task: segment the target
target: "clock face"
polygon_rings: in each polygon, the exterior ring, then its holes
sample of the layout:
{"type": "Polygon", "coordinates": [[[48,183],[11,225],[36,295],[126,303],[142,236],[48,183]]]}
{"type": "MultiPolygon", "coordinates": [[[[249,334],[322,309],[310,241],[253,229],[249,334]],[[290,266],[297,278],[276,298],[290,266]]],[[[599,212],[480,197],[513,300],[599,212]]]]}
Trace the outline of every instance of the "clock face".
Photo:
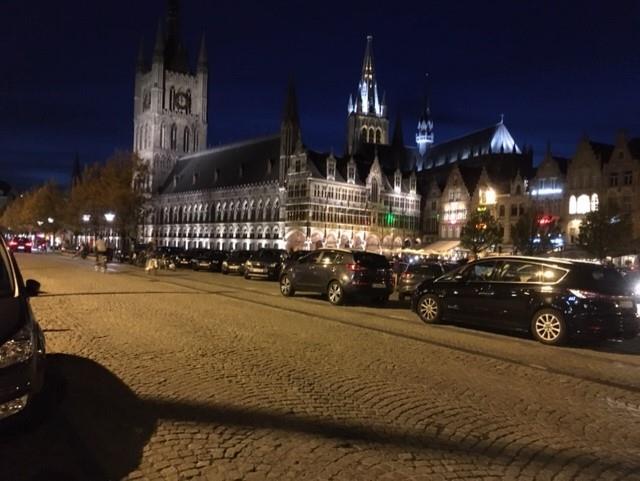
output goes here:
{"type": "Polygon", "coordinates": [[[183,93],[177,93],[175,97],[175,105],[176,109],[178,109],[183,110],[187,108],[188,101],[188,97],[187,94],[183,93]]]}

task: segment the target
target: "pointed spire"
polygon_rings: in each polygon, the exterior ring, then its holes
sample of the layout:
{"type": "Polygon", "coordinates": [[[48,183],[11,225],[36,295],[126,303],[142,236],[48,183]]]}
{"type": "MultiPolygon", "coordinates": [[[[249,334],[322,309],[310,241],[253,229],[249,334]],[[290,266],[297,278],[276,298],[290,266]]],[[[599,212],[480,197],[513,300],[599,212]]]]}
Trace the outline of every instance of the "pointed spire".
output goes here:
{"type": "Polygon", "coordinates": [[[373,37],[370,35],[367,36],[367,43],[363,60],[360,84],[360,96],[362,99],[362,108],[364,113],[367,114],[375,112],[376,92],[375,67],[373,57],[373,46],[372,48],[373,37]]]}
{"type": "Polygon", "coordinates": [[[291,77],[288,85],[281,125],[281,155],[290,155],[296,152],[302,151],[301,131],[300,127],[295,89],[293,78],[291,77]]]}
{"type": "Polygon", "coordinates": [[[154,62],[157,61],[164,61],[164,53],[165,47],[164,34],[163,29],[162,22],[159,22],[157,27],[156,38],[154,47],[153,58],[154,62]]]}
{"type": "Polygon", "coordinates": [[[208,72],[208,61],[207,57],[206,40],[204,32],[201,38],[200,48],[199,49],[197,69],[200,72],[208,72]]]}
{"type": "Polygon", "coordinates": [[[392,146],[397,147],[403,147],[404,145],[403,133],[402,126],[402,122],[400,113],[397,113],[394,131],[392,141],[392,146]]]}
{"type": "Polygon", "coordinates": [[[140,72],[144,72],[146,69],[145,61],[144,56],[144,43],[142,38],[141,38],[138,51],[136,66],[137,71],[140,72]]]}

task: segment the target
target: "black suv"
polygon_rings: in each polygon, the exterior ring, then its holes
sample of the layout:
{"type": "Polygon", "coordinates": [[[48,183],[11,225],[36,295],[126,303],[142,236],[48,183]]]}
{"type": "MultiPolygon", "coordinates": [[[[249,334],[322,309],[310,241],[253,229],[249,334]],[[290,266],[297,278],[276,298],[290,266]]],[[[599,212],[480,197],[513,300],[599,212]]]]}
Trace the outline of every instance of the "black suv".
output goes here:
{"type": "Polygon", "coordinates": [[[16,263],[0,236],[0,407],[0,419],[16,414],[25,409],[40,390],[43,384],[45,348],[43,333],[33,316],[29,303],[29,297],[38,295],[40,285],[35,281],[29,280],[24,284],[16,263]]]}
{"type": "Polygon", "coordinates": [[[616,270],[598,264],[560,259],[510,256],[485,259],[467,264],[435,280],[426,281],[420,285],[412,299],[412,308],[425,323],[436,323],[447,318],[499,328],[528,331],[537,340],[545,344],[562,345],[572,338],[585,337],[628,339],[637,336],[640,329],[638,313],[640,300],[616,270]]]}
{"type": "Polygon", "coordinates": [[[283,296],[293,296],[296,290],[318,292],[326,295],[330,303],[336,305],[343,304],[346,298],[351,297],[369,298],[380,303],[386,302],[393,291],[393,277],[388,261],[384,256],[367,252],[336,249],[322,249],[312,252],[286,267],[280,277],[280,290],[283,296]]]}
{"type": "Polygon", "coordinates": [[[278,279],[288,256],[286,250],[274,249],[260,249],[254,252],[245,264],[244,277],[248,279],[256,277],[274,280],[278,279]]]}

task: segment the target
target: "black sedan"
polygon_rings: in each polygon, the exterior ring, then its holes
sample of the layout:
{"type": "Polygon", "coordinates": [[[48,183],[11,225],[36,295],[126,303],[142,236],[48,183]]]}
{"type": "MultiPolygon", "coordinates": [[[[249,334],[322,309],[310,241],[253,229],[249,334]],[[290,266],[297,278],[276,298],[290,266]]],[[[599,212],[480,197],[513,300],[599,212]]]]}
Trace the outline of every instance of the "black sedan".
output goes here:
{"type": "Polygon", "coordinates": [[[222,262],[221,271],[223,275],[231,274],[233,273],[242,275],[244,274],[245,264],[252,254],[251,251],[240,250],[238,251],[232,251],[226,259],[222,262]]]}
{"type": "Polygon", "coordinates": [[[280,290],[283,296],[293,296],[296,291],[307,291],[325,294],[330,303],[336,305],[342,304],[349,298],[365,298],[382,304],[386,302],[393,290],[393,276],[388,262],[384,256],[367,252],[338,249],[321,249],[310,253],[284,269],[280,277],[280,290]]]}
{"type": "Polygon", "coordinates": [[[42,387],[43,383],[45,349],[44,336],[29,307],[29,297],[37,295],[39,290],[39,284],[31,279],[24,283],[15,261],[7,250],[4,242],[0,237],[0,408],[0,420],[23,411],[29,406],[42,387]]]}
{"type": "Polygon", "coordinates": [[[228,256],[228,253],[221,251],[206,251],[196,256],[192,261],[192,267],[195,271],[202,270],[213,272],[220,272],[222,268],[222,264],[228,256]]]}
{"type": "Polygon", "coordinates": [[[274,280],[278,279],[288,256],[286,251],[278,249],[260,249],[251,255],[251,257],[245,262],[244,275],[245,279],[256,278],[260,278],[274,280]]]}
{"type": "Polygon", "coordinates": [[[494,257],[467,264],[435,280],[425,281],[417,290],[412,299],[412,308],[425,323],[438,323],[445,319],[457,320],[485,326],[530,332],[535,339],[544,344],[561,345],[573,338],[628,339],[638,336],[640,328],[637,305],[640,301],[617,271],[594,263],[530,257],[494,257]]]}

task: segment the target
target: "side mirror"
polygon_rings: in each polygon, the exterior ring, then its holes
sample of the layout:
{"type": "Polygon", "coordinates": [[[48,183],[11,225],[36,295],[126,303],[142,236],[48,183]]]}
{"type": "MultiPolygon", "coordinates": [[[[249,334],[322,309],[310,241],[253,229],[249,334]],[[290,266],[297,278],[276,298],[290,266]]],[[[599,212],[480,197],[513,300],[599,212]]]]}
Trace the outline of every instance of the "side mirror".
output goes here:
{"type": "Polygon", "coordinates": [[[34,280],[30,279],[26,281],[25,286],[26,292],[28,297],[35,297],[39,295],[40,291],[41,284],[34,280]]]}

